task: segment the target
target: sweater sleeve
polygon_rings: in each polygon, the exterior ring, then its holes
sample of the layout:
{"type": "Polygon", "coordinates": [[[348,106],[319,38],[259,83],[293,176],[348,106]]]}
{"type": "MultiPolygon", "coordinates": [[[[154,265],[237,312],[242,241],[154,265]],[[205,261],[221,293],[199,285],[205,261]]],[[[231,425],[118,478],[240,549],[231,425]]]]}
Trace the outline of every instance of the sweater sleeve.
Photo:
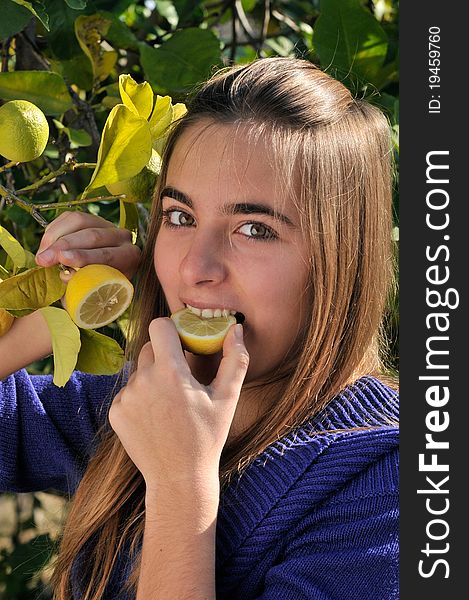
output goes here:
{"type": "Polygon", "coordinates": [[[96,432],[105,421],[108,407],[114,395],[117,376],[93,376],[76,371],[62,389],[54,385],[51,376],[30,376],[24,369],[0,381],[0,491],[23,492],[52,489],[71,494],[75,491],[94,448],[96,432]]]}
{"type": "Polygon", "coordinates": [[[263,591],[257,600],[377,600],[398,600],[398,484],[397,451],[393,451],[374,464],[321,506],[309,514],[290,532],[280,559],[266,574],[263,591]],[[387,483],[383,490],[383,476],[387,483]]]}

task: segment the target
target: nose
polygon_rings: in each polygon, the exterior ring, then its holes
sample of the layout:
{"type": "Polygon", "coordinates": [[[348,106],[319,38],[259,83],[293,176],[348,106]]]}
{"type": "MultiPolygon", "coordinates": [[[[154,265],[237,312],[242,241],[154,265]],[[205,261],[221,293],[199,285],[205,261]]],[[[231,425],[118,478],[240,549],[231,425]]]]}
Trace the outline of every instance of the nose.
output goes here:
{"type": "Polygon", "coordinates": [[[197,232],[192,238],[190,244],[187,248],[180,264],[180,275],[185,285],[190,286],[199,286],[203,284],[218,284],[224,281],[227,275],[226,257],[226,253],[229,249],[224,242],[223,237],[206,232],[197,232]]]}

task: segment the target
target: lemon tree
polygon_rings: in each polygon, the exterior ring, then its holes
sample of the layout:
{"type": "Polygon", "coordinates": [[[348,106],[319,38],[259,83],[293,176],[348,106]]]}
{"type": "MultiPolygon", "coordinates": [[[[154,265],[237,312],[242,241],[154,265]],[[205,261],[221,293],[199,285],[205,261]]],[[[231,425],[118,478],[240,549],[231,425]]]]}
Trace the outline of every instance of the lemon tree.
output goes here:
{"type": "Polygon", "coordinates": [[[46,118],[41,109],[31,102],[24,100],[12,100],[0,107],[0,154],[11,161],[18,162],[27,162],[36,159],[44,152],[49,136],[49,126],[46,118]]]}
{"type": "MultiPolygon", "coordinates": [[[[20,318],[35,310],[40,310],[51,332],[54,361],[54,384],[64,386],[75,367],[94,373],[115,373],[123,367],[124,353],[117,341],[102,334],[88,334],[84,332],[112,325],[128,309],[133,296],[133,284],[120,272],[108,265],[90,265],[77,269],[66,288],[61,280],[59,267],[45,269],[36,266],[33,254],[21,246],[9,231],[0,226],[0,245],[3,249],[4,260],[0,251],[0,273],[5,281],[0,281],[0,335],[4,335],[11,327],[15,318],[20,318]]],[[[174,104],[169,96],[155,96],[148,82],[136,83],[130,75],[121,75],[118,82],[121,101],[111,109],[104,125],[95,163],[79,163],[69,159],[58,168],[19,190],[12,188],[10,179],[7,187],[0,182],[0,197],[28,213],[45,228],[47,222],[40,213],[45,205],[32,203],[28,195],[38,193],[57,177],[80,168],[93,168],[87,186],[75,201],[53,202],[50,208],[73,207],[113,199],[119,202],[119,226],[131,229],[133,242],[137,243],[138,215],[132,204],[139,202],[151,203],[152,192],[161,168],[161,153],[171,124],[185,113],[185,105],[178,103],[174,104]],[[112,196],[95,196],[105,188],[112,196]]],[[[0,167],[0,177],[7,169],[14,176],[15,163],[29,161],[44,154],[49,136],[49,122],[39,107],[26,100],[10,100],[0,108],[1,151],[10,162],[0,167]]],[[[86,36],[87,25],[100,26],[100,20],[84,17],[77,24],[77,36],[90,61],[97,60],[97,50],[86,36]]],[[[86,138],[77,131],[54,118],[59,137],[67,134],[70,142],[80,140],[86,145],[86,138]]],[[[68,107],[66,96],[45,101],[48,112],[53,115],[57,106],[68,107]]],[[[96,65],[95,74],[97,82],[108,76],[106,65],[96,65]]],[[[39,81],[36,75],[31,75],[32,81],[39,81]]]]}
{"type": "Polygon", "coordinates": [[[195,354],[206,355],[214,354],[218,352],[222,349],[224,340],[231,326],[236,324],[236,318],[232,315],[208,318],[196,315],[190,309],[184,308],[172,314],[171,318],[175,325],[183,346],[187,350],[195,354]]]}

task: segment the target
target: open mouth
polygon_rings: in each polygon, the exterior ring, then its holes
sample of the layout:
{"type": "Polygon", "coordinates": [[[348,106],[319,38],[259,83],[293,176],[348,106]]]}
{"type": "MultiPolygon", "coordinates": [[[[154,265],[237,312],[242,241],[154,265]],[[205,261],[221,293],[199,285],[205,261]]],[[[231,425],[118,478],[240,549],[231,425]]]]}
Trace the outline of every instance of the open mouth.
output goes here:
{"type": "Polygon", "coordinates": [[[185,304],[186,308],[198,316],[206,319],[223,317],[227,317],[230,315],[235,316],[236,322],[242,324],[245,320],[245,315],[238,311],[232,309],[210,308],[203,308],[203,309],[190,306],[191,305],[185,304]]]}

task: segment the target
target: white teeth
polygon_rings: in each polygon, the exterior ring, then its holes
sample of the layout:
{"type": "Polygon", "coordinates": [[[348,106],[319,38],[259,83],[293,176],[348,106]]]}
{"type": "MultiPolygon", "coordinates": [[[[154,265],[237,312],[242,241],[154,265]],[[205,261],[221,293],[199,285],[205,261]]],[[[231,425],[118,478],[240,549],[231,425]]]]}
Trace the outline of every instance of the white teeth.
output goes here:
{"type": "Polygon", "coordinates": [[[192,312],[198,316],[201,316],[202,311],[201,310],[201,309],[196,308],[189,305],[187,305],[187,308],[192,312]]]}
{"type": "Polygon", "coordinates": [[[201,309],[193,307],[187,304],[186,307],[192,312],[198,316],[204,318],[222,317],[227,317],[230,315],[235,315],[237,311],[226,309],[218,309],[220,308],[215,309],[207,308],[201,309]]]}

